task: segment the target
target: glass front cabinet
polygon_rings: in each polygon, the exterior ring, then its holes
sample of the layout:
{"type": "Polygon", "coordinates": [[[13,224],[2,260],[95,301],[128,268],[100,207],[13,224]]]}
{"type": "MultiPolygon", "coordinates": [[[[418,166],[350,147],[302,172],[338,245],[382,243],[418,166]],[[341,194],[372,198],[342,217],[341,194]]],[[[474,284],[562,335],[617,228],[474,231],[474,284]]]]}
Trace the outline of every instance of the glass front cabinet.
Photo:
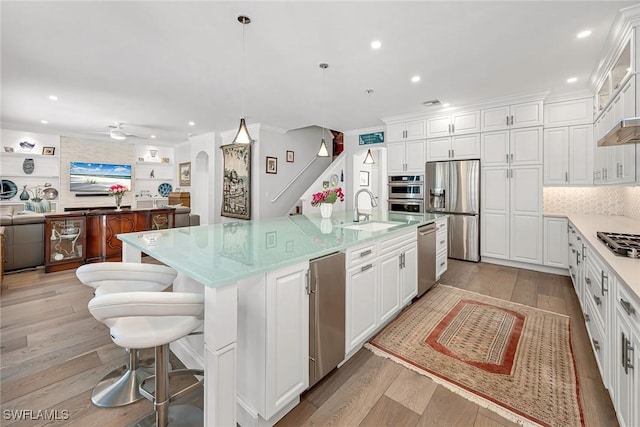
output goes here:
{"type": "Polygon", "coordinates": [[[45,222],[45,268],[46,272],[51,272],[75,268],[83,264],[85,258],[86,236],[86,217],[83,215],[47,215],[45,222]]]}

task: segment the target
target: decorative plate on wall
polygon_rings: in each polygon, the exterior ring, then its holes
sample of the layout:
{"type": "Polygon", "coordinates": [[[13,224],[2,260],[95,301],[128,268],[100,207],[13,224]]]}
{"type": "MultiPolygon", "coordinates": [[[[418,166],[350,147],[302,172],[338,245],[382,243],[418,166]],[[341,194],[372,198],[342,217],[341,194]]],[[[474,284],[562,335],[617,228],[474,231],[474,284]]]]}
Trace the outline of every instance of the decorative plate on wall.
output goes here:
{"type": "Polygon", "coordinates": [[[55,188],[51,188],[51,187],[43,190],[43,195],[44,199],[51,200],[55,200],[58,196],[58,192],[55,188]]]}
{"type": "Polygon", "coordinates": [[[169,195],[169,194],[173,189],[172,185],[169,183],[161,183],[158,187],[158,192],[161,196],[166,197],[169,195]]]}
{"type": "Polygon", "coordinates": [[[0,199],[10,199],[16,195],[18,189],[15,183],[9,180],[3,180],[5,179],[1,180],[1,184],[0,199]]]}

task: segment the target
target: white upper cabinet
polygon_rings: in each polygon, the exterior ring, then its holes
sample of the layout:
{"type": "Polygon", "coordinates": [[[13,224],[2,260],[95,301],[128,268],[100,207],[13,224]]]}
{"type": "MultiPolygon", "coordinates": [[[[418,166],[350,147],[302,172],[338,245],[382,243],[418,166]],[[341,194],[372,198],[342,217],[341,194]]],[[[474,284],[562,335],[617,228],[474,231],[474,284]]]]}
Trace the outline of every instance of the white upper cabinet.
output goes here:
{"type": "Polygon", "coordinates": [[[550,127],[566,126],[584,124],[591,124],[593,121],[593,98],[582,98],[566,101],[550,103],[545,103],[544,108],[544,124],[545,128],[550,127]]]}
{"type": "Polygon", "coordinates": [[[427,119],[427,138],[434,138],[455,135],[459,135],[480,132],[480,111],[474,111],[470,112],[463,112],[450,114],[427,119]]]}
{"type": "Polygon", "coordinates": [[[387,170],[388,174],[394,174],[410,172],[411,173],[424,173],[425,163],[425,143],[423,139],[403,142],[391,142],[387,144],[387,170]]]}
{"type": "Polygon", "coordinates": [[[481,110],[481,128],[482,132],[512,128],[519,128],[533,126],[539,126],[543,125],[543,106],[542,101],[533,101],[481,110]]]}
{"type": "Polygon", "coordinates": [[[588,125],[569,126],[545,129],[544,134],[544,185],[589,185],[593,184],[593,125],[588,125]]]}
{"type": "Polygon", "coordinates": [[[508,165],[515,166],[520,165],[541,164],[543,151],[543,131],[542,127],[534,127],[530,128],[526,128],[483,133],[481,139],[481,155],[483,166],[504,166],[508,165]]]}
{"type": "Polygon", "coordinates": [[[388,124],[386,128],[387,136],[386,138],[387,142],[405,141],[409,140],[424,139],[426,136],[426,122],[423,118],[419,120],[417,120],[388,124]]]}
{"type": "Polygon", "coordinates": [[[475,133],[441,138],[427,139],[426,146],[426,161],[456,160],[463,159],[476,159],[480,158],[480,133],[475,133]]]}

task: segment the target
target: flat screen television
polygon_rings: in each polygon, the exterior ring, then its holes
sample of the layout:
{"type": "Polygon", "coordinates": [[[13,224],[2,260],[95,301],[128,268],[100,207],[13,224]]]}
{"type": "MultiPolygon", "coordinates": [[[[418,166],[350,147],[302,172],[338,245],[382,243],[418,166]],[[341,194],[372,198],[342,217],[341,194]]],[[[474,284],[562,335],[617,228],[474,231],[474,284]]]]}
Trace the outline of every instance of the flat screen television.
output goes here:
{"type": "Polygon", "coordinates": [[[110,187],[115,184],[121,184],[131,190],[131,165],[79,162],[70,162],[70,191],[75,192],[84,192],[107,193],[110,187]]]}

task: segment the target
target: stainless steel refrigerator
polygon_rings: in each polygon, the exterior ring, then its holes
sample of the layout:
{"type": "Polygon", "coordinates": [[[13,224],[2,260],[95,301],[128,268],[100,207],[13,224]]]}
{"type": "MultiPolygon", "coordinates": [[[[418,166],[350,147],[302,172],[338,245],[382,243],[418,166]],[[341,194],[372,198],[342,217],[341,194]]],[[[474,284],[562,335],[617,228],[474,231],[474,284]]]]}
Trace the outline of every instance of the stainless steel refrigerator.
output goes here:
{"type": "Polygon", "coordinates": [[[480,160],[461,160],[457,161],[427,162],[425,174],[425,211],[435,213],[449,213],[448,228],[448,257],[458,259],[478,262],[480,258],[480,226],[479,222],[480,204],[480,160]]]}

